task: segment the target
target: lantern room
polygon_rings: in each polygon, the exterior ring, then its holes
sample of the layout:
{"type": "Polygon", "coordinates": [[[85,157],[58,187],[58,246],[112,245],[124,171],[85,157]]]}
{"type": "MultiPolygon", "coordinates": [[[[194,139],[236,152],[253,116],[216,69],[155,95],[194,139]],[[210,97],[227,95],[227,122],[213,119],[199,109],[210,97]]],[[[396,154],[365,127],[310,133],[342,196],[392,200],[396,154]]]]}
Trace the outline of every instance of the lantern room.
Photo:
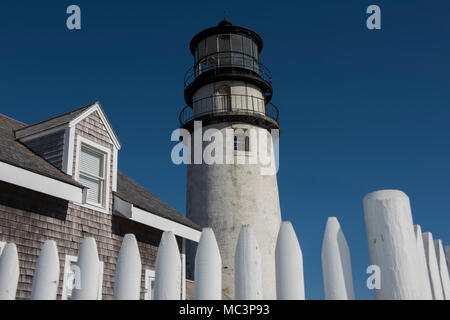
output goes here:
{"type": "Polygon", "coordinates": [[[184,95],[187,105],[180,114],[180,126],[185,127],[191,127],[193,120],[201,120],[215,123],[223,121],[241,121],[258,125],[269,129],[278,127],[278,109],[270,103],[273,94],[271,74],[268,68],[261,63],[259,57],[263,47],[262,38],[255,32],[245,27],[234,25],[225,19],[216,26],[209,28],[200,32],[193,37],[190,44],[190,50],[194,58],[194,64],[186,73],[184,81],[184,95]]]}

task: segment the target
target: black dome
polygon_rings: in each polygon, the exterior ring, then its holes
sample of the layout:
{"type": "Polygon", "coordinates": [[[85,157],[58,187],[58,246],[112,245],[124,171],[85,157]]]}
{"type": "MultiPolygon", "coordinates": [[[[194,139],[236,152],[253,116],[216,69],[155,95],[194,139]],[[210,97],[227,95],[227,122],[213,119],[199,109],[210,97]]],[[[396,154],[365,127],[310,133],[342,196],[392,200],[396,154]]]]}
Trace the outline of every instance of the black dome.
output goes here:
{"type": "Polygon", "coordinates": [[[224,33],[228,33],[241,34],[251,38],[257,45],[259,53],[261,52],[263,47],[263,41],[261,37],[254,31],[248,28],[241,26],[233,25],[230,21],[225,18],[225,19],[221,21],[218,25],[204,30],[196,34],[192,39],[190,43],[190,50],[193,55],[195,54],[195,49],[199,42],[204,39],[210,36],[219,34],[224,33]]]}
{"type": "Polygon", "coordinates": [[[228,21],[225,17],[224,20],[223,20],[220,22],[219,22],[218,26],[232,26],[232,24],[229,20],[228,21]]]}

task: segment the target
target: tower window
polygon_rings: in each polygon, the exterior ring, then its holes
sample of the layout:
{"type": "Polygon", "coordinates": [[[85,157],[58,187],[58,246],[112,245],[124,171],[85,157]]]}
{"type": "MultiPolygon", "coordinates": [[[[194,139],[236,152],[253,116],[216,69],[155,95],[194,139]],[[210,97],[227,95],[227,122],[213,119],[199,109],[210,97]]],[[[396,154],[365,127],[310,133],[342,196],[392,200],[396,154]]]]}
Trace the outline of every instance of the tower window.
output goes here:
{"type": "Polygon", "coordinates": [[[215,100],[217,111],[224,111],[231,110],[231,88],[227,85],[221,85],[216,91],[216,98],[215,96],[216,102],[215,100]]]}
{"type": "Polygon", "coordinates": [[[236,133],[235,132],[234,139],[234,150],[237,151],[244,151],[248,152],[249,150],[249,136],[245,134],[246,133],[241,131],[243,130],[239,130],[242,132],[236,133]]]}
{"type": "Polygon", "coordinates": [[[230,95],[231,91],[231,90],[230,86],[226,85],[221,85],[221,86],[217,88],[217,94],[222,95],[230,95]]]}

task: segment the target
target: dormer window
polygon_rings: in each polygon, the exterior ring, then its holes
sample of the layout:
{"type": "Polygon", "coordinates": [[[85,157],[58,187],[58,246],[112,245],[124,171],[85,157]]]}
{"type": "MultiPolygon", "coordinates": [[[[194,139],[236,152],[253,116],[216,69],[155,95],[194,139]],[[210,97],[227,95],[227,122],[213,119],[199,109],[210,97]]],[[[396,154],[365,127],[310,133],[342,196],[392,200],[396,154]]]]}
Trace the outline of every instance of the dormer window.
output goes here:
{"type": "Polygon", "coordinates": [[[80,183],[89,188],[87,192],[87,202],[96,205],[104,207],[105,201],[105,162],[106,154],[104,153],[82,144],[80,152],[79,181],[80,183]]]}
{"type": "Polygon", "coordinates": [[[81,136],[77,136],[76,161],[76,170],[75,177],[78,182],[86,187],[82,205],[88,208],[106,213],[110,212],[109,211],[111,183],[114,183],[114,176],[111,181],[111,157],[112,153],[110,149],[86,138],[81,136]]]}

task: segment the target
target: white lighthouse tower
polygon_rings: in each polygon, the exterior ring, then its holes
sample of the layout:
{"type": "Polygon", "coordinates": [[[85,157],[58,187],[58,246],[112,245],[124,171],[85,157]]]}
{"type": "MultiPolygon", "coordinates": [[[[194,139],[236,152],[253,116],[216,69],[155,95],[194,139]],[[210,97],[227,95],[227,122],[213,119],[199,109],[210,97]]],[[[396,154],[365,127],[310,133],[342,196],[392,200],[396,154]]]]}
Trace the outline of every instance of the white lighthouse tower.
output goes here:
{"type": "MultiPolygon", "coordinates": [[[[184,94],[187,105],[180,114],[180,126],[193,132],[195,121],[201,121],[203,132],[211,128],[220,130],[226,137],[224,152],[229,157],[222,164],[192,163],[187,166],[187,194],[186,211],[189,218],[202,227],[211,227],[214,231],[222,258],[223,290],[226,297],[234,299],[234,257],[239,234],[242,225],[251,225],[259,245],[262,259],[263,295],[264,299],[274,299],[276,294],[275,273],[275,247],[281,220],[276,172],[264,173],[268,166],[274,167],[275,162],[272,131],[279,129],[278,110],[270,101],[272,97],[271,75],[269,70],[258,61],[263,45],[261,37],[250,29],[232,24],[225,19],[216,26],[202,31],[193,37],[189,47],[194,57],[194,66],[186,73],[184,94]],[[266,155],[269,162],[260,160],[260,154],[266,155]]],[[[195,248],[187,246],[189,251],[188,272],[192,272],[195,248]]],[[[203,141],[202,152],[209,143],[203,141]]],[[[191,143],[193,147],[196,138],[194,133],[191,143]]]]}

